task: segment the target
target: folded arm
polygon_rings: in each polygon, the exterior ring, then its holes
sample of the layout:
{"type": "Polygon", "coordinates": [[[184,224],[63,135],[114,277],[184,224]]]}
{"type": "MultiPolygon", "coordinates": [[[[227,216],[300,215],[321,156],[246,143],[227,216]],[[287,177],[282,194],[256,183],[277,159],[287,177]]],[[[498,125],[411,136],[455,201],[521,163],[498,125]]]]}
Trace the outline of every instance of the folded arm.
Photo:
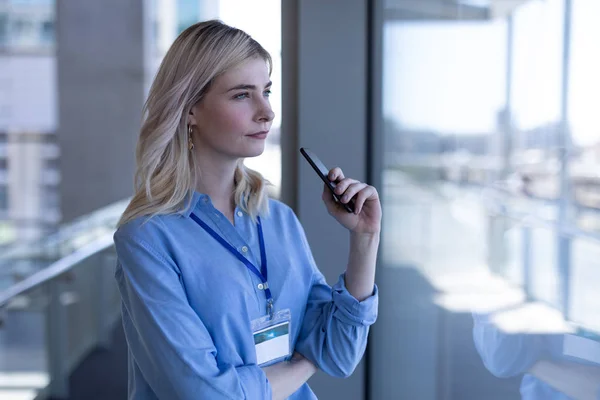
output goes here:
{"type": "Polygon", "coordinates": [[[196,398],[200,394],[209,399],[271,399],[272,390],[264,371],[256,365],[235,366],[217,363],[215,344],[202,321],[188,303],[177,266],[171,259],[144,241],[116,233],[115,243],[119,261],[115,275],[122,298],[123,323],[129,348],[144,377],[159,399],[185,399],[196,398]]]}

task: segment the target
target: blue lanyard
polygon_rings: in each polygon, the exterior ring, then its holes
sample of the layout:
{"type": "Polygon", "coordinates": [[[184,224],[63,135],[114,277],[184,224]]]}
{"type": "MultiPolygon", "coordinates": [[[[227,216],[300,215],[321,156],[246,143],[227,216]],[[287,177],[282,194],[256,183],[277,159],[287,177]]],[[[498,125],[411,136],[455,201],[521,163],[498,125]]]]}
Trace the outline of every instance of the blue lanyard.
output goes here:
{"type": "Polygon", "coordinates": [[[259,216],[257,226],[261,255],[261,269],[260,271],[247,259],[243,255],[203,221],[193,213],[189,216],[215,239],[235,256],[252,272],[260,279],[263,284],[267,301],[267,312],[272,319],[273,315],[273,299],[267,280],[267,263],[265,247],[261,221],[259,216]]]}

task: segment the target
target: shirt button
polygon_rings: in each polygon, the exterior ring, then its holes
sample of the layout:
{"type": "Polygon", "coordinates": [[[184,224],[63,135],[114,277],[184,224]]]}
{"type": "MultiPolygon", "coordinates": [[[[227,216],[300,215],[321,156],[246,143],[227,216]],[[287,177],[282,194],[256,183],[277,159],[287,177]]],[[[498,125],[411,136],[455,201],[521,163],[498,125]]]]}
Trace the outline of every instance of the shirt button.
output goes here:
{"type": "Polygon", "coordinates": [[[242,252],[246,253],[248,251],[248,247],[246,246],[244,246],[241,248],[242,252]]]}
{"type": "Polygon", "coordinates": [[[259,290],[263,290],[264,287],[262,283],[259,283],[257,286],[257,287],[259,290]]]}
{"type": "Polygon", "coordinates": [[[208,198],[204,197],[206,198],[203,199],[204,203],[208,203],[208,198]]]}
{"type": "Polygon", "coordinates": [[[243,215],[244,214],[240,211],[238,211],[237,214],[238,217],[242,217],[243,215]]]}

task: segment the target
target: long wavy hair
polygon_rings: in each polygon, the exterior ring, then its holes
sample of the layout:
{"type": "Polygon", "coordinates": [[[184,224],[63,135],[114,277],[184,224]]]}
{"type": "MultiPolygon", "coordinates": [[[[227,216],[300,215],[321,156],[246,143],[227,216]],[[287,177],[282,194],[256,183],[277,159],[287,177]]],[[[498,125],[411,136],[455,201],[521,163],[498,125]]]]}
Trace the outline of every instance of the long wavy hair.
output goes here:
{"type": "MultiPolygon", "coordinates": [[[[118,227],[137,217],[165,214],[182,213],[190,204],[199,172],[194,153],[188,149],[187,117],[192,107],[202,100],[216,78],[228,70],[252,58],[263,58],[268,65],[270,74],[272,70],[272,59],[268,52],[246,33],[216,20],[193,24],[178,36],[163,59],[152,85],[143,110],[144,117],[136,150],[135,193],[119,222],[118,227]]],[[[234,197],[236,204],[256,221],[257,216],[268,214],[268,181],[259,173],[246,167],[240,159],[236,168],[234,177],[235,185],[234,197]]]]}

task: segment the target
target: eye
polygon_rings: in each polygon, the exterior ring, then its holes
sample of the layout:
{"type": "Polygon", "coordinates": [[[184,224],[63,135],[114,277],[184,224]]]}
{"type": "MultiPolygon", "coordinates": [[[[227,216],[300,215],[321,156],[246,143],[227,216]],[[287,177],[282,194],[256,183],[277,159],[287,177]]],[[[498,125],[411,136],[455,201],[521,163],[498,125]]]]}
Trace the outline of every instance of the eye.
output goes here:
{"type": "Polygon", "coordinates": [[[240,93],[234,96],[233,98],[239,100],[244,99],[249,97],[249,93],[247,92],[243,92],[245,93],[240,93]]]}
{"type": "Polygon", "coordinates": [[[269,89],[265,90],[264,93],[265,97],[269,97],[271,95],[272,91],[269,89]]]}

